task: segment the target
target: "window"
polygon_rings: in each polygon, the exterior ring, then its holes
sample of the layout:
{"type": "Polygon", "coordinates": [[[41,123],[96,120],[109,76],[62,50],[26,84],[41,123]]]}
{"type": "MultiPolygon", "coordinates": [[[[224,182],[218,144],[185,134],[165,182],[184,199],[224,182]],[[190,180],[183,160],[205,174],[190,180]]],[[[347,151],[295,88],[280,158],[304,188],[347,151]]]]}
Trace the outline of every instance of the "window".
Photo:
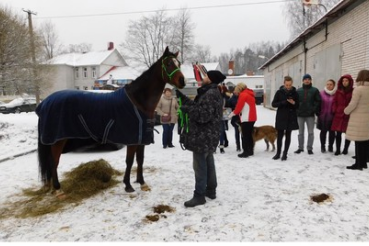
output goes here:
{"type": "Polygon", "coordinates": [[[92,78],[96,78],[96,67],[92,67],[92,78]]]}
{"type": "Polygon", "coordinates": [[[77,66],[75,69],[75,78],[79,78],[79,69],[77,66]]]}
{"type": "Polygon", "coordinates": [[[83,78],[87,78],[88,76],[87,72],[87,68],[85,66],[83,69],[83,78]]]}

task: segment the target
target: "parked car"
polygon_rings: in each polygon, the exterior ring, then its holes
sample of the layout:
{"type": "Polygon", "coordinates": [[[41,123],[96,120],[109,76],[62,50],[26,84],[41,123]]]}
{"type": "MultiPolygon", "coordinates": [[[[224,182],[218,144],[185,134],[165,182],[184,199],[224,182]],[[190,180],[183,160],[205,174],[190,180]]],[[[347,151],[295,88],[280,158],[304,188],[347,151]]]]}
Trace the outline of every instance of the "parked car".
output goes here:
{"type": "Polygon", "coordinates": [[[16,98],[8,103],[0,105],[0,113],[6,114],[11,113],[31,112],[34,112],[36,108],[36,99],[34,98],[16,98]]]}

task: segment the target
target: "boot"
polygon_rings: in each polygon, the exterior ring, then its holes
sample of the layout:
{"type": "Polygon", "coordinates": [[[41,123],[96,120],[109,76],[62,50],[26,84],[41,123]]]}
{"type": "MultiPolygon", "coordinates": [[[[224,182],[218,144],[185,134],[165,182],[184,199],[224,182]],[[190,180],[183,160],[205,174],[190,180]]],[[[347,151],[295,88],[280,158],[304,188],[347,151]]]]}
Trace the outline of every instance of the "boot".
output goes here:
{"type": "Polygon", "coordinates": [[[280,159],[280,154],[278,152],[272,159],[276,160],[280,159]]]}
{"type": "Polygon", "coordinates": [[[206,203],[205,197],[203,196],[195,196],[190,200],[185,202],[184,205],[186,207],[194,207],[200,205],[202,205],[206,203]]]}
{"type": "Polygon", "coordinates": [[[206,197],[210,198],[211,199],[216,199],[216,190],[214,189],[207,189],[206,192],[206,197]]]}
{"type": "Polygon", "coordinates": [[[229,143],[227,139],[226,138],[224,145],[225,148],[229,146],[229,143]]]}
{"type": "Polygon", "coordinates": [[[239,154],[238,153],[238,157],[242,158],[246,158],[250,156],[244,151],[243,153],[239,154]]]}
{"type": "Polygon", "coordinates": [[[336,156],[341,154],[341,141],[337,140],[336,141],[336,152],[333,154],[336,155],[336,156]]]}
{"type": "Polygon", "coordinates": [[[322,145],[321,147],[321,151],[322,153],[326,153],[326,150],[325,145],[322,145]]]}
{"type": "Polygon", "coordinates": [[[328,148],[328,152],[333,152],[333,145],[329,145],[328,148]]]}
{"type": "Polygon", "coordinates": [[[240,145],[238,143],[236,149],[237,152],[241,151],[240,145]]]}
{"type": "Polygon", "coordinates": [[[281,160],[283,161],[287,160],[287,151],[289,150],[284,150],[281,160]]]}
{"type": "Polygon", "coordinates": [[[360,166],[356,163],[351,166],[348,166],[345,168],[353,170],[358,170],[362,171],[364,169],[362,167],[358,167],[360,166]]]}
{"type": "Polygon", "coordinates": [[[344,148],[342,152],[342,154],[346,155],[347,153],[348,155],[348,149],[350,145],[350,141],[346,140],[345,139],[345,143],[344,148]]]}
{"type": "Polygon", "coordinates": [[[225,153],[224,148],[224,146],[222,145],[219,146],[220,150],[220,153],[223,154],[225,153]]]}
{"type": "Polygon", "coordinates": [[[276,155],[271,159],[276,160],[280,159],[280,156],[281,150],[282,149],[278,148],[280,146],[277,146],[277,150],[276,155]]]}

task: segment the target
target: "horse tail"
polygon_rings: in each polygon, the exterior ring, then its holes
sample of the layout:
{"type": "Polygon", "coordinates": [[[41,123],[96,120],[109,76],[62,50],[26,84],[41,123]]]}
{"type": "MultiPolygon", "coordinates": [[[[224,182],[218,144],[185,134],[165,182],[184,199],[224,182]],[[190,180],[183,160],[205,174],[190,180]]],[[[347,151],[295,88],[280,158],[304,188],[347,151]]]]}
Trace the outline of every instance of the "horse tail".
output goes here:
{"type": "Polygon", "coordinates": [[[46,183],[51,180],[51,176],[52,166],[53,160],[51,150],[51,145],[46,145],[41,143],[40,138],[38,141],[38,155],[39,169],[39,173],[41,177],[41,181],[44,183],[46,183]]]}

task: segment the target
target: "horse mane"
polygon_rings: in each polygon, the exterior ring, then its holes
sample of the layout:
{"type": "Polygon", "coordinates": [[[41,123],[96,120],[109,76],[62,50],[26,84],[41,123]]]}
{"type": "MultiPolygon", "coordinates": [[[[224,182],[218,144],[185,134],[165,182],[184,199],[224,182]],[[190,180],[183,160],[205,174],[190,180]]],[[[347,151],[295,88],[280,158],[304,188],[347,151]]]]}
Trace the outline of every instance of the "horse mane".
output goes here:
{"type": "Polygon", "coordinates": [[[152,117],[157,104],[160,99],[166,83],[162,77],[162,70],[161,65],[162,59],[166,56],[176,56],[170,52],[165,52],[160,58],[138,77],[126,86],[125,87],[128,94],[138,108],[152,117]],[[161,86],[158,86],[157,83],[161,83],[161,86]]]}

